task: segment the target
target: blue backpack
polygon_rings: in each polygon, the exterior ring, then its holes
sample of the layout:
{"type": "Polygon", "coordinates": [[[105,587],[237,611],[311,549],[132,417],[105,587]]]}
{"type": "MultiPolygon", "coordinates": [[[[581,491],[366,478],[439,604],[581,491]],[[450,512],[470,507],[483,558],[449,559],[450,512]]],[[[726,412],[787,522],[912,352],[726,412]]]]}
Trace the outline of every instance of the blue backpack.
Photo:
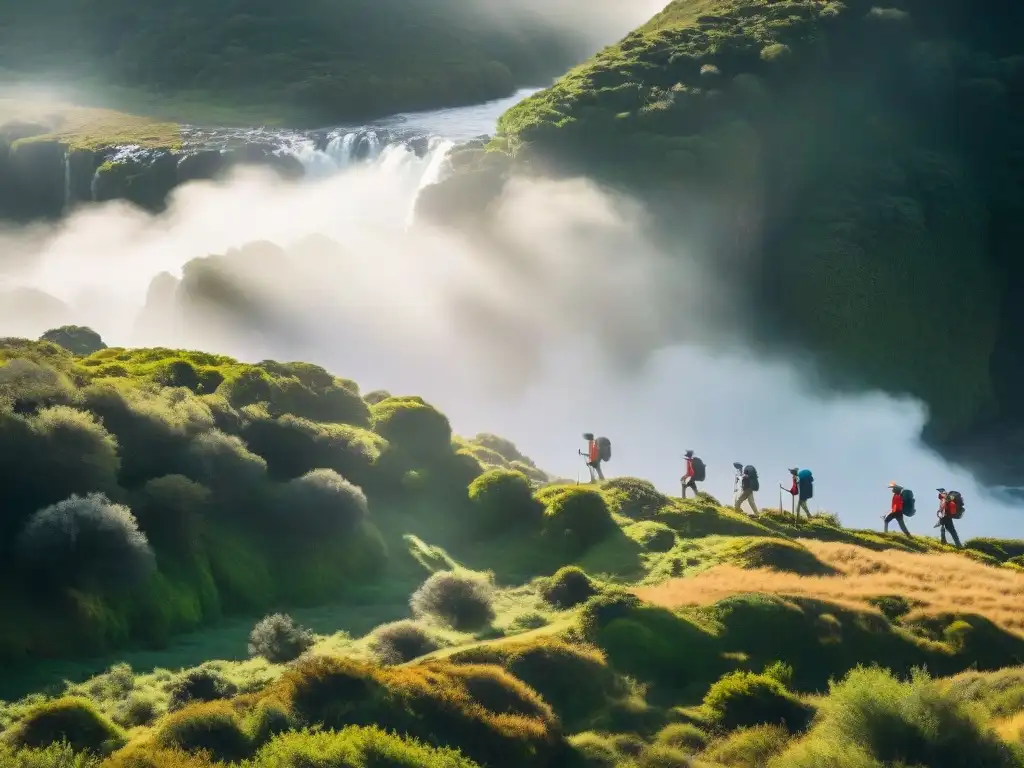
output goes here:
{"type": "Polygon", "coordinates": [[[800,469],[797,475],[800,495],[803,499],[809,499],[813,498],[813,477],[812,472],[808,469],[800,469]]]}

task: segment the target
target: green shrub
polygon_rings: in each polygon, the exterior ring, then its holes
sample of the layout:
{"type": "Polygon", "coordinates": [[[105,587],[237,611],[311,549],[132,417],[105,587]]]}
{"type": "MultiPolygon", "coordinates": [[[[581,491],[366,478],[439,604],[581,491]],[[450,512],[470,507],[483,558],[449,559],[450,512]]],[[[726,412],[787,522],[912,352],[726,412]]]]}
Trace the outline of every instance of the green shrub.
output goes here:
{"type": "Polygon", "coordinates": [[[53,343],[78,356],[87,356],[102,349],[106,349],[107,345],[103,342],[99,334],[90,328],[83,326],[68,325],[49,330],[42,334],[39,340],[53,343]]]}
{"type": "Polygon", "coordinates": [[[158,716],[157,702],[154,698],[137,694],[133,694],[118,707],[115,717],[116,721],[123,726],[131,728],[151,724],[158,716]]]}
{"type": "Polygon", "coordinates": [[[169,475],[149,480],[133,497],[133,511],[140,528],[157,551],[181,556],[196,552],[200,547],[204,520],[210,509],[211,492],[206,488],[182,475],[169,475]]]}
{"type": "Polygon", "coordinates": [[[363,491],[330,469],[317,469],[286,483],[275,491],[276,524],[273,529],[280,535],[297,537],[303,540],[322,540],[348,533],[357,527],[369,514],[366,496],[363,491]]]}
{"type": "Polygon", "coordinates": [[[393,446],[406,453],[418,464],[428,465],[438,457],[451,453],[452,430],[447,417],[418,397],[391,397],[374,405],[370,408],[373,429],[393,446]]]}
{"type": "Polygon", "coordinates": [[[214,670],[201,667],[186,672],[174,680],[168,688],[168,692],[170,696],[168,706],[170,710],[175,710],[194,703],[206,702],[229,698],[237,693],[237,689],[235,685],[214,670]]]}
{"type": "Polygon", "coordinates": [[[477,764],[462,756],[457,750],[428,746],[418,741],[387,732],[377,727],[360,727],[352,726],[337,732],[318,732],[304,731],[285,734],[275,739],[260,750],[252,762],[252,768],[303,768],[307,766],[348,766],[390,768],[477,768],[477,764]]]}
{"type": "Polygon", "coordinates": [[[314,644],[315,638],[311,632],[296,624],[289,615],[280,613],[267,616],[257,622],[249,636],[248,651],[250,656],[260,656],[273,663],[285,663],[296,659],[314,644]]]}
{"type": "Polygon", "coordinates": [[[66,406],[74,404],[77,398],[76,388],[70,376],[64,371],[23,358],[16,358],[0,365],[0,403],[6,404],[14,413],[25,414],[38,412],[42,408],[62,405],[66,406]]]}
{"type": "Polygon", "coordinates": [[[188,448],[188,471],[183,473],[217,493],[230,498],[250,489],[265,478],[267,465],[263,459],[250,451],[240,438],[214,429],[200,434],[193,439],[188,448]]]}
{"type": "Polygon", "coordinates": [[[742,670],[727,674],[711,686],[704,699],[704,705],[715,722],[727,730],[763,724],[782,724],[792,731],[804,729],[810,717],[812,711],[775,678],[764,674],[755,674],[742,670]]]}
{"type": "Polygon", "coordinates": [[[135,588],[149,577],[155,569],[155,556],[144,534],[138,530],[135,518],[127,507],[113,504],[102,494],[95,493],[84,497],[75,496],[39,511],[31,518],[18,538],[17,547],[21,565],[36,578],[52,585],[127,591],[135,588]]]}
{"type": "Polygon", "coordinates": [[[820,701],[814,726],[806,738],[798,741],[771,761],[770,768],[817,768],[823,765],[863,765],[867,766],[905,764],[952,768],[956,766],[984,766],[994,768],[1017,768],[1018,764],[1007,745],[993,731],[984,710],[953,690],[942,691],[922,672],[915,673],[909,682],[901,682],[889,670],[857,668],[849,673],[843,681],[830,684],[828,696],[820,701]]]}
{"type": "Polygon", "coordinates": [[[431,575],[410,598],[410,607],[416,616],[434,616],[457,630],[476,630],[488,624],[494,619],[493,599],[491,586],[479,577],[460,574],[450,571],[440,571],[431,575]]]}
{"type": "Polygon", "coordinates": [[[893,622],[897,621],[909,613],[915,606],[916,601],[913,602],[902,596],[896,595],[883,595],[869,598],[866,601],[878,608],[886,618],[893,622]]]}
{"type": "Polygon", "coordinates": [[[625,535],[639,544],[646,550],[650,552],[668,552],[676,545],[676,535],[670,527],[663,523],[651,521],[642,521],[628,526],[624,530],[625,535]]]}
{"type": "Polygon", "coordinates": [[[565,566],[551,576],[538,581],[538,590],[543,599],[555,607],[561,609],[568,609],[585,602],[601,591],[582,569],[574,566],[565,566]]]}
{"type": "Polygon", "coordinates": [[[471,482],[468,493],[476,514],[474,521],[481,531],[496,532],[519,526],[534,527],[542,520],[543,508],[533,497],[533,492],[528,478],[523,473],[502,469],[494,469],[484,473],[471,482]]]}
{"type": "Polygon", "coordinates": [[[247,719],[247,730],[254,746],[258,747],[268,742],[276,736],[293,729],[294,725],[291,715],[283,704],[273,699],[261,700],[247,719]]]}
{"type": "Polygon", "coordinates": [[[570,549],[575,552],[584,551],[600,541],[616,527],[603,497],[600,493],[594,490],[577,486],[544,489],[536,496],[545,506],[543,527],[545,534],[557,540],[565,541],[570,549]]]}
{"type": "Polygon", "coordinates": [[[692,754],[700,751],[707,747],[711,740],[710,736],[702,729],[690,723],[673,723],[660,730],[656,738],[657,742],[681,751],[692,754]]]}
{"type": "Polygon", "coordinates": [[[633,594],[617,590],[608,590],[588,600],[580,614],[579,624],[582,635],[589,640],[594,640],[600,631],[613,621],[622,618],[632,615],[633,611],[641,605],[641,601],[633,594]]]}
{"type": "Polygon", "coordinates": [[[738,553],[738,558],[745,568],[762,568],[808,576],[817,575],[835,575],[835,570],[823,563],[801,544],[776,539],[757,538],[744,541],[738,553]]]}
{"type": "Polygon", "coordinates": [[[374,631],[370,647],[377,660],[384,664],[401,664],[437,650],[441,646],[429,633],[413,621],[404,620],[383,625],[374,631]]]}
{"type": "Polygon", "coordinates": [[[252,747],[249,737],[243,731],[236,713],[228,701],[221,700],[194,704],[168,715],[158,724],[155,734],[155,744],[165,749],[179,749],[189,752],[205,751],[216,760],[235,761],[243,759],[250,754],[252,747]]]}
{"type": "Polygon", "coordinates": [[[671,503],[670,499],[659,491],[648,481],[636,478],[612,478],[602,486],[601,491],[609,500],[612,509],[620,514],[635,520],[650,520],[671,503]]]}
{"type": "Polygon", "coordinates": [[[385,390],[374,390],[363,396],[364,401],[369,405],[372,406],[377,404],[392,397],[391,393],[385,390]]]}
{"type": "Polygon", "coordinates": [[[74,751],[88,751],[96,753],[106,753],[119,746],[123,739],[123,733],[86,698],[66,697],[42,703],[29,710],[25,715],[7,735],[11,743],[20,747],[43,748],[58,742],[67,742],[74,751]]]}
{"type": "Polygon", "coordinates": [[[77,752],[66,742],[54,743],[42,748],[15,748],[0,741],[0,765],[4,768],[97,768],[100,763],[100,758],[93,753],[85,752],[77,752]]]}
{"type": "Polygon", "coordinates": [[[644,748],[636,757],[637,768],[692,768],[693,764],[686,752],[661,744],[656,744],[644,748]]]}
{"type": "Polygon", "coordinates": [[[710,760],[731,768],[764,768],[772,758],[781,753],[788,745],[793,737],[783,725],[761,725],[737,730],[711,746],[704,755],[710,760]]]}

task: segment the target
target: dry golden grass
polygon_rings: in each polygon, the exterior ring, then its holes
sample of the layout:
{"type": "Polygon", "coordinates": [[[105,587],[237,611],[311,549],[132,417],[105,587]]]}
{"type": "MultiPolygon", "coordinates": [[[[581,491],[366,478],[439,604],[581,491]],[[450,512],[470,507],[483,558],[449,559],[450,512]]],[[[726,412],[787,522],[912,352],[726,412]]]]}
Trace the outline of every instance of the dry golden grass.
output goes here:
{"type": "Polygon", "coordinates": [[[27,140],[56,140],[66,144],[71,148],[96,149],[108,146],[135,145],[145,147],[178,148],[181,143],[180,125],[107,109],[84,107],[52,100],[0,97],[0,125],[15,121],[40,124],[47,127],[48,131],[27,140]]]}
{"type": "Polygon", "coordinates": [[[996,730],[1003,739],[1008,742],[1017,742],[1024,743],[1024,712],[1020,712],[1016,714],[999,720],[994,723],[996,730]]]}
{"type": "Polygon", "coordinates": [[[743,569],[730,565],[718,566],[692,578],[674,579],[657,586],[635,589],[636,594],[643,599],[662,606],[708,605],[735,594],[755,592],[823,600],[860,610],[875,610],[866,600],[883,595],[897,595],[923,604],[907,617],[940,613],[976,613],[1013,632],[1024,636],[1024,573],[1009,569],[990,567],[956,554],[919,554],[892,550],[879,552],[851,545],[803,540],[803,544],[819,559],[839,571],[839,576],[804,576],[765,569],[743,569]]]}

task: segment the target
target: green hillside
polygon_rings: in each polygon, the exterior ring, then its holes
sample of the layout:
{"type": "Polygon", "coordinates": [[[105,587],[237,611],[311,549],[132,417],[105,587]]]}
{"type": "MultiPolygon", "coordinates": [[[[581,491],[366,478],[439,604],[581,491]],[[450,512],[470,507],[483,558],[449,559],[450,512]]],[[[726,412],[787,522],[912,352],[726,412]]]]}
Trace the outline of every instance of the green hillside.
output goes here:
{"type": "Polygon", "coordinates": [[[109,348],[89,329],[65,326],[36,341],[9,339],[0,344],[0,439],[4,448],[0,622],[0,767],[318,766],[688,768],[1024,766],[1024,568],[1024,541],[974,539],[960,552],[929,538],[846,529],[828,513],[797,523],[787,514],[739,515],[705,494],[686,501],[664,496],[645,480],[621,477],[590,487],[552,479],[506,440],[493,435],[455,437],[445,416],[418,397],[370,392],[309,363],[245,362],[195,351],[109,348]]]}
{"type": "Polygon", "coordinates": [[[11,79],[76,88],[114,108],[155,111],[173,119],[200,122],[236,115],[236,121],[300,123],[318,125],[376,117],[399,111],[466,104],[511,94],[516,85],[545,82],[586,55],[581,42],[541,22],[486,16],[475,11],[475,4],[456,0],[401,2],[394,0],[330,0],[320,3],[278,3],[231,0],[175,2],[107,0],[45,0],[29,4],[5,0],[0,5],[0,72],[11,79]]]}
{"type": "Polygon", "coordinates": [[[715,269],[729,273],[764,340],[797,341],[818,353],[823,373],[840,384],[867,384],[920,397],[932,407],[929,437],[939,445],[955,443],[976,428],[1020,419],[1020,341],[1024,315],[1016,298],[1024,217],[1024,40],[1017,32],[1024,20],[1020,5],[991,2],[897,0],[880,4],[863,0],[676,0],[654,19],[505,113],[489,152],[467,149],[457,160],[464,172],[433,192],[423,207],[449,216],[494,194],[509,167],[544,173],[582,173],[639,195],[661,221],[658,232],[670,253],[683,244],[715,269]]]}

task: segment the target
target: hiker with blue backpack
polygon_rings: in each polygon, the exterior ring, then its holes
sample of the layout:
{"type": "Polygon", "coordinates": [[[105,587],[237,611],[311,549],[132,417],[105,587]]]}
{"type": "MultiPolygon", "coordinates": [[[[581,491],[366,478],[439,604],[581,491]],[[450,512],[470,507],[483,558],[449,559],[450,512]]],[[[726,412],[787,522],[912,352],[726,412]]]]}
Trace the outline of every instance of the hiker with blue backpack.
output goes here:
{"type": "Polygon", "coordinates": [[[807,502],[813,497],[813,474],[809,469],[789,468],[792,478],[792,485],[789,491],[792,495],[794,504],[793,509],[794,516],[798,519],[802,509],[809,520],[811,516],[807,502]]]}
{"type": "Polygon", "coordinates": [[[681,478],[681,497],[685,500],[688,487],[693,490],[695,495],[698,493],[697,482],[703,482],[706,478],[706,467],[703,461],[698,457],[694,456],[694,450],[687,450],[684,455],[685,465],[684,475],[681,478]]]}
{"type": "Polygon", "coordinates": [[[894,482],[890,482],[888,487],[892,490],[892,500],[890,514],[883,516],[884,532],[888,533],[889,524],[895,520],[905,535],[909,538],[913,538],[904,521],[904,517],[911,517],[916,513],[914,496],[912,491],[901,486],[894,482]]]}

